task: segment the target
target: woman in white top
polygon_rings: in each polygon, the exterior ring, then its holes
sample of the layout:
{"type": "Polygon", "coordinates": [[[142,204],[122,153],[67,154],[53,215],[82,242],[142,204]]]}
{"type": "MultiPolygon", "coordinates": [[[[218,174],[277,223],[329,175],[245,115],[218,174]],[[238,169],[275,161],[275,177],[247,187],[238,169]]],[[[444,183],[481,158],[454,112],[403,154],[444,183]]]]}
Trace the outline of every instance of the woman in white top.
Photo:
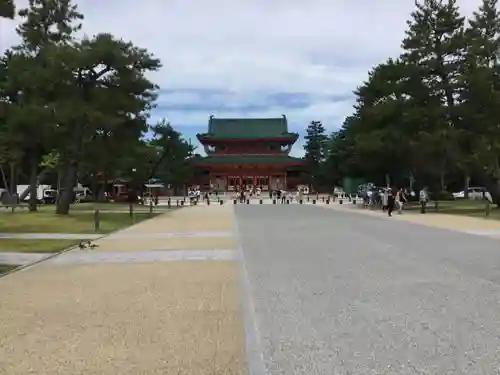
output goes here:
{"type": "Polygon", "coordinates": [[[383,193],[382,194],[382,208],[384,212],[388,207],[388,200],[389,198],[388,189],[384,189],[383,193]]]}
{"type": "Polygon", "coordinates": [[[401,189],[399,189],[396,194],[395,201],[397,206],[398,214],[402,214],[404,199],[403,193],[401,189]]]}

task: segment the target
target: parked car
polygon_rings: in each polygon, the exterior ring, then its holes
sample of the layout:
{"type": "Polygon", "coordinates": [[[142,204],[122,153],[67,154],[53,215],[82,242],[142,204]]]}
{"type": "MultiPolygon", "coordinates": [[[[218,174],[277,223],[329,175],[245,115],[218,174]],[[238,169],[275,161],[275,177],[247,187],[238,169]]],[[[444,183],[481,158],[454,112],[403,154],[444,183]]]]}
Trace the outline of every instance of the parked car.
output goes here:
{"type": "MultiPolygon", "coordinates": [[[[492,202],[492,198],[490,193],[483,187],[469,187],[468,192],[468,198],[472,200],[481,200],[485,198],[491,202],[492,202]]],[[[456,199],[464,199],[465,197],[465,191],[463,190],[458,192],[452,193],[453,198],[456,199]]]]}

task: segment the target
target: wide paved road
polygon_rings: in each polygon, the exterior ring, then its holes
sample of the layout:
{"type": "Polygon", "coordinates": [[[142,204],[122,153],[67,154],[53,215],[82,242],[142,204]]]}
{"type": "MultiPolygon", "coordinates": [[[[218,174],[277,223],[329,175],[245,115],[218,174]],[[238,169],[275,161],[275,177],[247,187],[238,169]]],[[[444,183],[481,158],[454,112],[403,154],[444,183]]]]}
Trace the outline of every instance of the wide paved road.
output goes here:
{"type": "Polygon", "coordinates": [[[454,375],[499,374],[500,367],[500,242],[494,239],[421,226],[397,220],[391,221],[357,213],[340,212],[320,207],[292,205],[262,206],[240,205],[235,208],[253,304],[246,303],[246,309],[255,311],[247,317],[247,334],[256,336],[248,342],[252,345],[251,366],[256,375],[266,367],[268,374],[323,374],[327,375],[418,374],[454,375]],[[263,357],[255,354],[259,349],[263,357]]]}

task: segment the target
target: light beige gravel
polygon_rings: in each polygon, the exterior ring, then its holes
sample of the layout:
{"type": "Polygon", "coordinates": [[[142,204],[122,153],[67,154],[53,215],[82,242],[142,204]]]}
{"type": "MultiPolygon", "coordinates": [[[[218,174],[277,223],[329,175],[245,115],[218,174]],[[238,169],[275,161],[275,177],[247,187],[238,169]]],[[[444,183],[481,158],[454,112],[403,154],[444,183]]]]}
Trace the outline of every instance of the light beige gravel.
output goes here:
{"type": "Polygon", "coordinates": [[[392,217],[389,218],[386,213],[384,213],[379,210],[362,209],[360,208],[350,206],[330,205],[325,205],[324,208],[334,209],[340,211],[345,211],[368,215],[377,216],[384,219],[393,220],[400,220],[428,226],[446,229],[457,230],[461,231],[500,230],[500,221],[467,216],[433,213],[422,214],[415,212],[403,212],[402,216],[394,212],[392,217]]]}
{"type": "Polygon", "coordinates": [[[189,234],[195,232],[233,232],[234,216],[232,207],[228,205],[224,206],[211,205],[213,206],[189,207],[173,211],[156,217],[119,231],[117,237],[112,234],[101,239],[94,241],[100,251],[140,251],[163,250],[211,250],[215,249],[230,250],[236,248],[235,238],[229,237],[206,237],[190,236],[189,234]],[[180,235],[162,239],[153,237],[158,233],[175,233],[180,235]],[[129,237],[124,239],[123,235],[129,237]],[[186,232],[186,236],[181,235],[186,232]],[[152,235],[148,239],[148,234],[152,235]]]}
{"type": "Polygon", "coordinates": [[[70,374],[87,375],[105,374],[164,375],[213,375],[224,374],[239,375],[245,373],[243,328],[239,309],[238,286],[238,266],[235,262],[177,262],[173,263],[101,265],[61,267],[43,265],[0,279],[0,375],[66,375],[70,374]]]}
{"type": "Polygon", "coordinates": [[[131,238],[123,239],[108,237],[97,241],[99,251],[140,251],[163,250],[231,250],[236,249],[236,240],[232,237],[175,237],[160,239],[137,239],[131,238]]]}
{"type": "Polygon", "coordinates": [[[233,228],[233,220],[232,207],[228,205],[220,206],[214,205],[209,207],[204,206],[196,207],[189,207],[172,211],[168,213],[160,215],[150,220],[144,221],[122,231],[119,233],[138,233],[145,234],[149,233],[168,232],[231,231],[233,228]]]}
{"type": "Polygon", "coordinates": [[[493,220],[457,215],[441,214],[437,213],[427,214],[405,213],[402,215],[394,215],[396,219],[420,224],[430,226],[448,229],[463,230],[500,230],[500,222],[493,220]]]}

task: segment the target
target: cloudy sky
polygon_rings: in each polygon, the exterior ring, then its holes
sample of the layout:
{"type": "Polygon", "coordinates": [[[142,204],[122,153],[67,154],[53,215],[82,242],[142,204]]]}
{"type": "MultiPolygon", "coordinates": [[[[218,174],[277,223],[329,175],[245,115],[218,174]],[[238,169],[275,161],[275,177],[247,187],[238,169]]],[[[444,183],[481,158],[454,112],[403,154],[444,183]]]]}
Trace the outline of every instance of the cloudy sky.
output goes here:
{"type": "MultiPolygon", "coordinates": [[[[398,53],[408,18],[414,6],[414,0],[155,0],[76,0],[85,17],[84,32],[89,35],[101,32],[108,32],[146,48],[162,60],[163,69],[152,77],[162,88],[157,107],[152,115],[152,121],[165,117],[178,129],[195,142],[194,134],[205,130],[210,113],[220,117],[278,117],[286,113],[292,130],[303,134],[304,128],[310,120],[321,120],[328,130],[333,130],[341,125],[344,118],[352,112],[352,92],[367,76],[368,70],[374,65],[398,53]]],[[[17,42],[14,30],[16,23],[1,19],[0,24],[0,51],[17,42]]],[[[459,0],[464,15],[470,14],[479,4],[481,0],[459,0]]],[[[301,154],[300,140],[293,153],[301,154]]],[[[14,0],[21,7],[26,1],[14,0]]]]}

